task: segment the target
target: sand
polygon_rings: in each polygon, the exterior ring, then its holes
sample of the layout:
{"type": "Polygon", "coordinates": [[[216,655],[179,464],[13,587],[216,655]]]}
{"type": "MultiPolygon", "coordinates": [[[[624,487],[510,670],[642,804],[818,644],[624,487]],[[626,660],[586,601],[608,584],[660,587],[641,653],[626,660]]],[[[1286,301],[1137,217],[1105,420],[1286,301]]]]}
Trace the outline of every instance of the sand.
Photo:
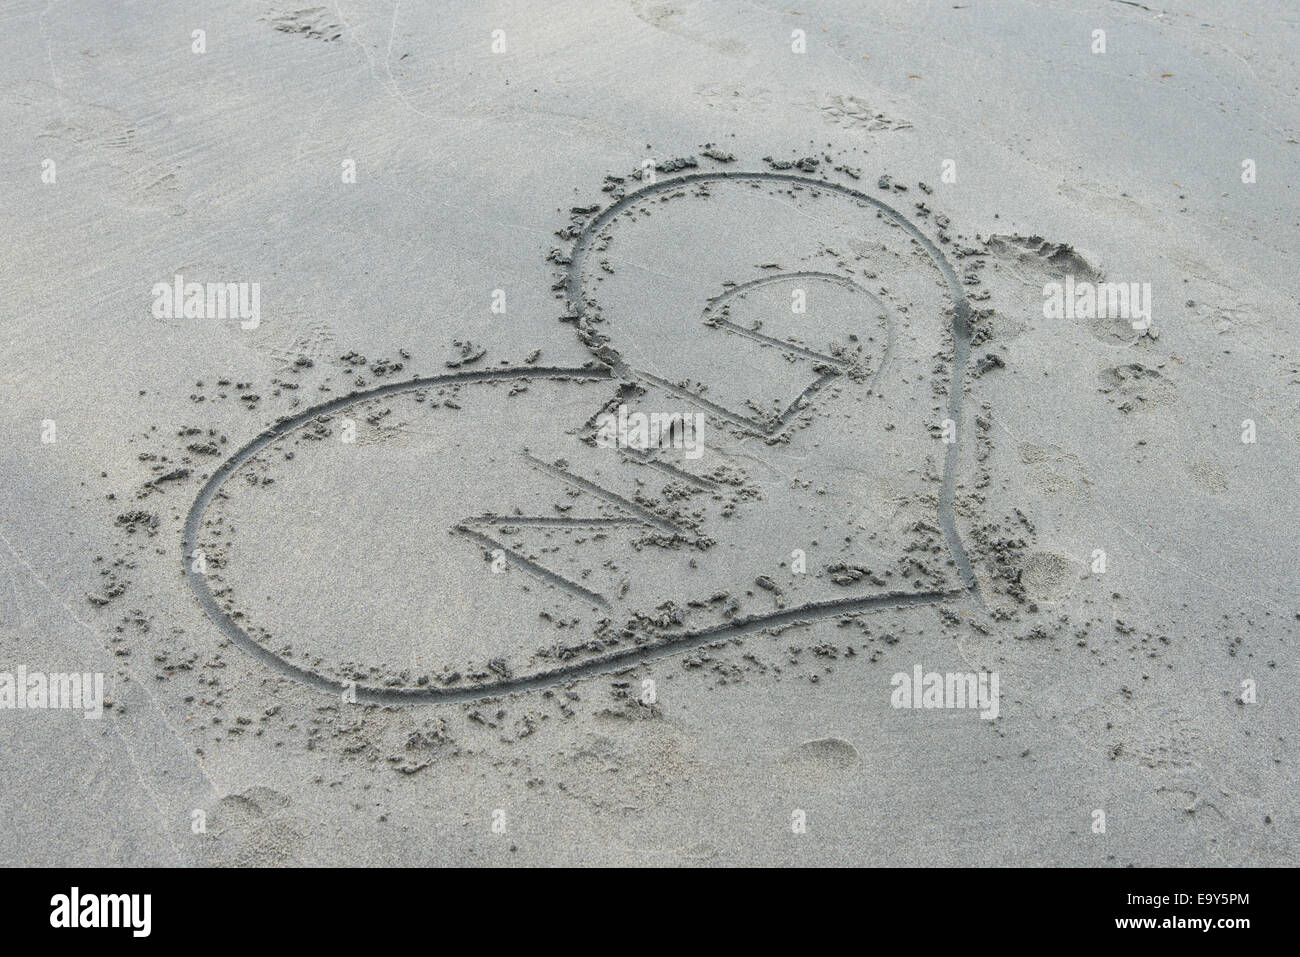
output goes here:
{"type": "Polygon", "coordinates": [[[308,8],[224,5],[203,13],[76,4],[10,12],[0,84],[5,109],[4,446],[0,492],[0,863],[81,865],[1295,865],[1298,466],[1296,33],[1280,4],[1160,10],[1129,3],[800,6],[633,2],[436,10],[383,2],[308,8]],[[47,707],[2,708],[4,674],[102,673],[103,717],[47,707]],[[993,697],[921,699],[927,674],[967,676],[993,697]],[[1082,289],[1132,291],[1132,315],[1093,314],[1082,289]]]}

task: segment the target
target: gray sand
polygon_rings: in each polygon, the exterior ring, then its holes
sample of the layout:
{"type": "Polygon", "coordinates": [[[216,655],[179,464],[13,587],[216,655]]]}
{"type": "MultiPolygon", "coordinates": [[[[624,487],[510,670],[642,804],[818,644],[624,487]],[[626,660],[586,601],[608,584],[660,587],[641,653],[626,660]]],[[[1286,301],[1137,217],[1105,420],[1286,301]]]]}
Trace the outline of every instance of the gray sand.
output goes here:
{"type": "Polygon", "coordinates": [[[368,3],[301,9],[232,3],[204,14],[82,3],[8,12],[0,77],[6,177],[0,559],[0,706],[6,673],[102,672],[105,711],[0,708],[0,864],[530,864],[1296,865],[1296,784],[1300,346],[1297,334],[1297,24],[1277,2],[1168,10],[1093,1],[1069,10],[1018,3],[742,5],[634,2],[453,8],[368,3]],[[997,673],[996,718],[972,708],[898,708],[894,676],[997,673]],[[1151,318],[1044,314],[1046,289],[1064,284],[1149,283],[1151,318]],[[258,283],[258,320],[161,310],[156,289],[184,283],[258,283]],[[619,413],[684,415],[649,450],[600,437],[619,413]]]}

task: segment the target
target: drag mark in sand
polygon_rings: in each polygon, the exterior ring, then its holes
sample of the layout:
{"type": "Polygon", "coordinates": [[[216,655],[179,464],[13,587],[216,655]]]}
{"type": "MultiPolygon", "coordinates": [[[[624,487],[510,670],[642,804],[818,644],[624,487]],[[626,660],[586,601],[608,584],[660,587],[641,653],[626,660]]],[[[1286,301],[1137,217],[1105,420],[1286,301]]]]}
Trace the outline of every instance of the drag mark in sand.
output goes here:
{"type": "MultiPolygon", "coordinates": [[[[182,571],[205,613],[239,647],[256,660],[285,676],[331,695],[354,694],[358,703],[391,704],[447,703],[467,702],[529,691],[592,676],[614,673],[705,645],[772,629],[850,615],[882,608],[921,605],[967,595],[967,591],[934,591],[898,592],[812,603],[771,613],[746,617],[705,629],[666,634],[652,644],[642,645],[531,675],[460,687],[394,688],[345,683],[292,663],[253,638],[216,599],[204,574],[193,567],[190,557],[199,539],[204,515],[224,483],[267,447],[318,418],[366,400],[441,385],[511,379],[611,380],[611,371],[598,367],[540,369],[527,366],[418,378],[340,397],[285,419],[268,428],[226,460],[205,483],[187,515],[182,543],[182,571]]],[[[563,469],[534,459],[533,463],[619,507],[627,505],[635,517],[567,520],[576,526],[598,521],[611,524],[648,525],[679,531],[672,523],[563,469]]],[[[580,596],[604,606],[604,598],[538,565],[525,570],[568,590],[583,592],[580,596]]],[[[500,544],[464,524],[454,531],[488,547],[500,544]]],[[[527,518],[494,519],[493,522],[526,524],[527,518]]],[[[516,561],[534,564],[516,555],[516,561]]]]}
{"type": "MultiPolygon", "coordinates": [[[[790,402],[784,411],[765,422],[738,413],[668,380],[643,370],[632,370],[631,375],[696,404],[739,427],[765,437],[774,436],[787,427],[795,417],[826,385],[835,380],[847,370],[850,364],[842,359],[748,329],[725,318],[713,316],[714,311],[733,297],[772,283],[802,280],[828,281],[868,295],[860,286],[842,276],[818,271],[799,271],[758,278],[734,287],[711,300],[703,311],[705,323],[764,345],[768,345],[819,363],[828,368],[790,402]]],[[[884,364],[883,360],[875,374],[879,374],[884,364]]]]}
{"type": "MultiPolygon", "coordinates": [[[[607,381],[651,380],[743,428],[770,436],[824,386],[848,371],[849,362],[709,316],[723,300],[769,282],[799,278],[832,281],[866,292],[846,277],[825,273],[801,272],[762,278],[731,289],[710,301],[704,320],[730,333],[795,353],[822,364],[818,376],[774,423],[759,423],[640,370],[632,369],[591,325],[582,291],[582,267],[600,232],[631,204],[686,184],[728,181],[786,184],[840,195],[879,212],[904,230],[934,264],[948,288],[952,303],[953,361],[947,408],[953,422],[962,421],[965,371],[971,346],[971,310],[956,272],[936,244],[902,214],[877,199],[833,182],[784,173],[722,171],[674,176],[622,197],[586,224],[576,238],[563,287],[586,341],[603,363],[571,368],[506,367],[418,378],[344,395],[279,421],[238,450],[207,479],[187,514],[182,541],[182,569],[203,610],[238,647],[278,673],[326,693],[354,695],[358,703],[401,704],[468,702],[538,689],[593,676],[615,673],[692,649],[760,632],[886,608],[923,605],[976,594],[975,576],[953,521],[953,507],[960,442],[946,446],[938,519],[964,588],[955,590],[915,590],[805,603],[796,607],[734,619],[706,628],[662,634],[654,641],[536,673],[458,687],[383,687],[344,682],[292,663],[253,638],[218,601],[204,574],[189,561],[197,545],[207,511],[224,483],[267,447],[318,418],[367,400],[437,386],[512,380],[607,381]]],[[[533,562],[499,543],[490,532],[505,525],[572,528],[648,526],[673,535],[684,531],[664,517],[559,466],[528,456],[533,466],[605,502],[621,514],[614,516],[564,517],[486,515],[462,520],[451,531],[488,548],[502,548],[527,572],[599,607],[609,607],[604,597],[533,562]]],[[[673,474],[681,471],[648,455],[636,455],[641,463],[673,474]]],[[[680,472],[698,487],[703,480],[680,472]]],[[[889,358],[888,347],[874,377],[889,358]]]]}
{"type": "Polygon", "coordinates": [[[516,566],[544,582],[555,586],[602,608],[609,609],[611,604],[604,596],[546,568],[480,529],[509,527],[580,528],[643,527],[655,528],[663,532],[684,535],[687,531],[655,513],[560,466],[549,464],[525,452],[524,458],[535,467],[574,487],[590,493],[621,512],[622,516],[506,516],[486,515],[463,520],[454,527],[455,533],[475,541],[489,551],[499,551],[510,558],[516,566]]]}
{"type": "MultiPolygon", "coordinates": [[[[959,276],[939,246],[909,219],[888,204],[855,189],[830,181],[781,172],[725,170],[675,175],[629,193],[600,212],[578,233],[567,265],[563,289],[580,326],[603,345],[603,358],[608,356],[617,377],[625,380],[645,375],[629,367],[619,354],[593,329],[583,289],[582,271],[586,260],[604,229],[629,207],[651,196],[681,189],[685,185],[731,182],[786,184],[838,195],[872,208],[904,230],[936,266],[949,290],[953,312],[951,331],[954,351],[948,398],[948,417],[958,425],[958,436],[963,435],[964,377],[971,348],[971,308],[959,276]]],[[[940,496],[939,520],[951,555],[964,585],[973,594],[977,594],[977,580],[953,519],[956,476],[961,445],[960,438],[947,446],[940,496]]],[[[718,413],[734,419],[736,414],[717,407],[718,413]]],[[[738,424],[754,424],[742,417],[738,424]]]]}

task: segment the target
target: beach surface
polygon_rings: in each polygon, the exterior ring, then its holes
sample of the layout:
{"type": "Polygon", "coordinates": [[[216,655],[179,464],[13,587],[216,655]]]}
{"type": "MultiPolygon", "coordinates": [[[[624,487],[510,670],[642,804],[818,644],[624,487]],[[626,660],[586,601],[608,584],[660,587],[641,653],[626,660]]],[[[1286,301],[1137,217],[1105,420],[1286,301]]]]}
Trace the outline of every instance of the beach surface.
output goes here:
{"type": "Polygon", "coordinates": [[[0,11],[3,221],[0,526],[0,859],[5,865],[804,865],[1293,866],[1300,861],[1297,754],[1300,617],[1300,279],[1300,20],[1286,3],[882,3],[632,2],[602,4],[214,3],[201,13],[148,4],[5,4],[0,11]],[[82,701],[58,708],[40,676],[85,676],[82,701]]]}

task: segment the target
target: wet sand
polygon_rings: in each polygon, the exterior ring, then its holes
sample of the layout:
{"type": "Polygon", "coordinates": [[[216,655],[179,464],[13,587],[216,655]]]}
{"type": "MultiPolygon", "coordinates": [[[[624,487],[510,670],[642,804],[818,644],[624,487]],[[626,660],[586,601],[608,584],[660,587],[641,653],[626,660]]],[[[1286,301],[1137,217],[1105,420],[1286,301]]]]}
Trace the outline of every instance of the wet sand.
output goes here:
{"type": "Polygon", "coordinates": [[[1166,11],[1108,2],[1066,12],[1029,5],[740,7],[636,3],[432,12],[394,4],[178,12],[65,7],[12,13],[0,97],[10,109],[4,277],[6,482],[0,483],[0,671],[104,673],[104,715],[1,707],[0,860],[10,864],[1294,865],[1296,821],[1297,428],[1295,27],[1277,6],[1166,11]],[[898,694],[918,674],[996,677],[993,702],[915,708],[898,694]],[[1095,315],[1083,293],[1131,290],[1134,315],[1095,315]],[[1071,308],[1044,307],[1058,284],[1071,308]]]}

